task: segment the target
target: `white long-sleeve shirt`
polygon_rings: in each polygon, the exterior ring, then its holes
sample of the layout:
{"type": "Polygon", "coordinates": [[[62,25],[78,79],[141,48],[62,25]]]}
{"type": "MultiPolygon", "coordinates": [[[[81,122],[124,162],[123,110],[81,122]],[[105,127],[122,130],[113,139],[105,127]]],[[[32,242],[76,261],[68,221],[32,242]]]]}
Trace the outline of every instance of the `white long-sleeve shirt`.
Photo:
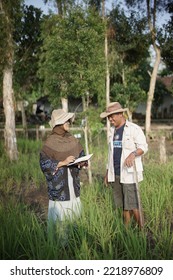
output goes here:
{"type": "MultiPolygon", "coordinates": [[[[139,148],[143,150],[144,154],[146,153],[148,149],[148,145],[146,141],[146,138],[141,128],[137,125],[128,121],[126,121],[124,128],[122,140],[122,152],[120,164],[120,182],[123,183],[134,183],[136,182],[135,175],[135,170],[134,166],[130,167],[125,166],[124,163],[125,159],[127,158],[129,154],[139,148]]],[[[113,140],[115,129],[115,127],[111,127],[110,130],[109,138],[108,151],[108,161],[107,165],[108,173],[108,182],[114,182],[115,180],[114,164],[113,157],[113,151],[114,153],[113,144],[113,140]]],[[[135,159],[135,163],[137,174],[138,182],[142,181],[143,179],[143,166],[141,158],[141,156],[137,156],[135,159]]]]}

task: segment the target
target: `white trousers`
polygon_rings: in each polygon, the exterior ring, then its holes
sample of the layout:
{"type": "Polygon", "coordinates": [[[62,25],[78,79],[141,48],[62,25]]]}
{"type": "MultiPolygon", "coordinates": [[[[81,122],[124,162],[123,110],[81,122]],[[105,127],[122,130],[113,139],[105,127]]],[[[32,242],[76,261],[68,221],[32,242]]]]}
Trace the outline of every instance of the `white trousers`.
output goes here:
{"type": "Polygon", "coordinates": [[[63,221],[67,219],[73,220],[75,217],[79,217],[81,213],[81,204],[80,197],[76,197],[74,191],[73,183],[73,179],[70,171],[68,167],[68,181],[70,196],[70,200],[66,201],[55,201],[49,200],[48,213],[48,221],[52,220],[50,221],[56,222],[56,220],[61,221],[63,221]]]}

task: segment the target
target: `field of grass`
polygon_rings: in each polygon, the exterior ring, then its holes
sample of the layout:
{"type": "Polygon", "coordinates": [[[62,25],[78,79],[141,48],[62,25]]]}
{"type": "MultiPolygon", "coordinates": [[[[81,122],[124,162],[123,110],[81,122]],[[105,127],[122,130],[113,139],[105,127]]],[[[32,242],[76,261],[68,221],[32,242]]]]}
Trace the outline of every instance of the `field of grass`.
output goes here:
{"type": "Polygon", "coordinates": [[[35,204],[29,204],[22,198],[29,193],[32,199],[32,190],[36,189],[46,194],[46,184],[45,179],[40,170],[39,163],[39,150],[42,142],[32,140],[18,139],[19,158],[18,162],[10,162],[4,152],[2,140],[0,143],[0,150],[1,154],[0,163],[1,172],[0,177],[0,259],[12,259],[21,260],[25,259],[34,260],[48,259],[110,260],[114,259],[123,260],[136,260],[147,259],[156,260],[173,259],[173,158],[169,156],[167,164],[160,164],[158,161],[158,156],[156,152],[149,151],[144,160],[144,166],[145,170],[144,179],[140,186],[141,197],[145,219],[145,229],[141,232],[132,225],[127,229],[123,226],[121,209],[114,209],[112,197],[112,190],[104,186],[102,180],[105,170],[107,147],[105,139],[101,136],[99,139],[95,139],[90,147],[90,152],[94,153],[92,160],[93,182],[90,186],[85,178],[81,188],[81,199],[83,207],[82,216],[73,223],[57,224],[48,235],[47,228],[47,205],[42,205],[42,209],[38,209],[35,204]]]}

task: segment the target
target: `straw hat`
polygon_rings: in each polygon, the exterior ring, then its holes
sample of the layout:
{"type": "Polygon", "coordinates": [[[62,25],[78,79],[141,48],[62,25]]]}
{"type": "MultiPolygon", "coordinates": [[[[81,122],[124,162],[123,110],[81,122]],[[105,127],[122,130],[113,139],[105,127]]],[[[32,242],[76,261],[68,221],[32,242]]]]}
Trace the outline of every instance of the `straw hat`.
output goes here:
{"type": "Polygon", "coordinates": [[[63,124],[74,117],[74,113],[66,113],[64,110],[60,109],[56,109],[55,111],[54,109],[51,115],[51,121],[50,119],[49,124],[52,129],[57,125],[61,125],[63,124]]]}
{"type": "Polygon", "coordinates": [[[100,115],[101,118],[105,118],[112,114],[119,113],[127,111],[127,108],[122,108],[122,107],[119,102],[113,102],[111,103],[110,103],[106,109],[106,111],[100,114],[100,115]]]}

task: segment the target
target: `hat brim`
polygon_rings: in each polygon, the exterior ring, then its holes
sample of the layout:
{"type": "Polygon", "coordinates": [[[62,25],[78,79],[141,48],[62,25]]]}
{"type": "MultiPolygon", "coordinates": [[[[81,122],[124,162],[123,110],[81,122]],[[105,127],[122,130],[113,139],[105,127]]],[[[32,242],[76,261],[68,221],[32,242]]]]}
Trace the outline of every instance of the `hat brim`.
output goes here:
{"type": "Polygon", "coordinates": [[[101,119],[102,118],[105,118],[113,114],[119,113],[127,111],[127,108],[123,108],[125,109],[121,109],[110,112],[104,112],[100,114],[101,119]]]}
{"type": "Polygon", "coordinates": [[[64,115],[60,120],[53,121],[51,120],[50,119],[49,124],[52,129],[57,125],[62,125],[66,122],[74,117],[74,113],[67,113],[65,114],[64,115]]]}

